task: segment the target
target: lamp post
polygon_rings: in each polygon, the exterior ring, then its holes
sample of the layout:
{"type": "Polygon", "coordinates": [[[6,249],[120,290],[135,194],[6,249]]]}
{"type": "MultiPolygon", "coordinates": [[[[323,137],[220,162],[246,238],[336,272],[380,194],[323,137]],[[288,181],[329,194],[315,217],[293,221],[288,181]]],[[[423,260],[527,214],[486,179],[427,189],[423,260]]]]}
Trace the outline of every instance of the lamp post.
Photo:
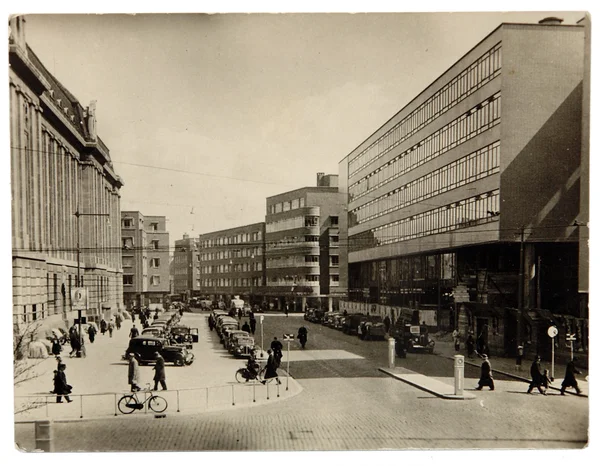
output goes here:
{"type": "Polygon", "coordinates": [[[251,269],[250,282],[250,290],[249,303],[251,307],[252,305],[253,285],[254,273],[253,275],[254,267],[254,259],[255,257],[253,253],[251,256],[251,261],[250,265],[251,269]]]}
{"type": "Polygon", "coordinates": [[[231,259],[229,262],[231,275],[230,280],[230,288],[231,300],[233,300],[233,262],[231,259]]]}
{"type": "MultiPolygon", "coordinates": [[[[73,214],[76,216],[76,228],[77,242],[76,246],[77,252],[77,272],[76,283],[77,287],[82,287],[83,283],[81,275],[81,250],[80,227],[80,216],[91,216],[110,217],[110,214],[106,213],[83,213],[79,211],[79,207],[77,207],[77,211],[73,214]]],[[[83,339],[81,329],[82,314],[81,309],[78,309],[78,330],[80,345],[81,345],[83,339]]],[[[81,353],[79,353],[78,357],[81,357],[81,353]]],[[[87,304],[86,307],[87,310],[87,304]]]]}

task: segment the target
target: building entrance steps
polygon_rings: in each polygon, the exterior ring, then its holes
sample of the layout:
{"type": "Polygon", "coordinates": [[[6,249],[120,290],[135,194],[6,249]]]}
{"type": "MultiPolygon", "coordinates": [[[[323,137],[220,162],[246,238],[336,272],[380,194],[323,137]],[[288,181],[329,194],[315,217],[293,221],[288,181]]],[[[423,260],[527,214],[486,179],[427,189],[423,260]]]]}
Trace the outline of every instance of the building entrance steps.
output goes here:
{"type": "Polygon", "coordinates": [[[431,377],[426,376],[422,374],[414,372],[402,367],[397,367],[393,368],[379,368],[379,370],[395,378],[415,387],[439,397],[446,399],[473,399],[477,398],[473,394],[464,392],[464,390],[462,395],[454,395],[454,387],[431,377]]]}

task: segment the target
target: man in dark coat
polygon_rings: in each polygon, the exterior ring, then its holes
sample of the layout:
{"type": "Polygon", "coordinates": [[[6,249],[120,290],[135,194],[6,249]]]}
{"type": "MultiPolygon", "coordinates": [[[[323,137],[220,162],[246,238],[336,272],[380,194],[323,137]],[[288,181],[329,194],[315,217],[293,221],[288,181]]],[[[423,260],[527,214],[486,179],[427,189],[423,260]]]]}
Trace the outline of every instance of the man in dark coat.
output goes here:
{"type": "Polygon", "coordinates": [[[93,343],[95,339],[96,329],[94,325],[90,325],[88,328],[88,332],[90,343],[93,343]]]}
{"type": "Polygon", "coordinates": [[[281,360],[282,354],[283,344],[276,338],[278,337],[274,337],[274,338],[270,346],[270,347],[273,351],[275,359],[277,360],[281,360]]]}
{"type": "Polygon", "coordinates": [[[130,331],[129,336],[130,338],[134,338],[138,336],[139,336],[139,331],[136,327],[134,323],[130,331]]]}
{"type": "Polygon", "coordinates": [[[579,387],[576,379],[574,374],[578,374],[582,373],[575,367],[576,358],[575,358],[567,364],[565,375],[564,379],[561,385],[561,395],[565,395],[566,388],[571,387],[575,388],[577,394],[581,394],[581,391],[579,387]]]}
{"type": "Polygon", "coordinates": [[[266,379],[261,382],[264,386],[268,379],[275,378],[278,384],[281,384],[278,375],[276,371],[279,365],[276,359],[275,353],[271,349],[267,350],[268,356],[268,360],[266,365],[266,369],[264,379],[266,379]]]}
{"type": "Polygon", "coordinates": [[[158,389],[159,382],[163,390],[167,390],[165,368],[165,363],[164,358],[159,354],[161,353],[155,352],[156,362],[154,368],[155,374],[153,379],[155,383],[154,386],[154,390],[158,389]]]}
{"type": "Polygon", "coordinates": [[[541,394],[546,395],[546,394],[542,387],[544,381],[543,377],[543,373],[541,367],[541,357],[538,355],[532,363],[530,370],[530,374],[532,379],[527,392],[529,395],[532,391],[535,386],[541,394]]]}
{"type": "Polygon", "coordinates": [[[466,341],[466,342],[468,357],[472,357],[474,352],[474,348],[475,344],[473,336],[470,332],[469,334],[466,341]]]}
{"type": "Polygon", "coordinates": [[[251,333],[251,329],[247,321],[245,321],[241,328],[242,331],[247,331],[245,332],[251,333]]]}
{"type": "Polygon", "coordinates": [[[487,354],[482,354],[483,361],[481,367],[481,373],[479,381],[476,390],[481,390],[483,386],[488,386],[492,392],[495,389],[491,366],[487,354]]]}
{"type": "Polygon", "coordinates": [[[254,315],[254,312],[251,312],[250,315],[249,321],[251,332],[254,336],[256,329],[256,319],[254,315]]]}

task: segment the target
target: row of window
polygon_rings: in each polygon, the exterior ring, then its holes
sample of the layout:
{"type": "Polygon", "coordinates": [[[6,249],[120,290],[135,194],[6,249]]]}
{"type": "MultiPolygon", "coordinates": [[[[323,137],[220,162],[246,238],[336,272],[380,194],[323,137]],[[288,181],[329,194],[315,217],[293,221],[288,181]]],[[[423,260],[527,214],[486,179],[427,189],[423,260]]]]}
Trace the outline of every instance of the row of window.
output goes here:
{"type": "Polygon", "coordinates": [[[349,222],[350,227],[357,225],[432,197],[499,172],[500,154],[500,141],[496,142],[451,163],[379,197],[351,211],[349,222]]]}
{"type": "Polygon", "coordinates": [[[200,273],[205,274],[239,272],[258,271],[262,271],[262,262],[257,262],[255,263],[226,264],[208,265],[200,267],[200,273]]]}
{"type": "Polygon", "coordinates": [[[349,238],[349,247],[351,251],[362,250],[383,245],[446,232],[497,220],[499,213],[499,190],[495,190],[490,193],[476,196],[445,206],[440,207],[360,233],[349,238]]]}
{"type": "Polygon", "coordinates": [[[385,184],[437,157],[500,123],[501,111],[501,93],[498,92],[459,117],[430,135],[377,169],[367,175],[349,187],[349,195],[350,201],[358,199],[385,184]]]}
{"type": "Polygon", "coordinates": [[[200,254],[199,259],[200,261],[219,260],[246,257],[252,258],[262,256],[262,248],[258,247],[252,248],[228,249],[220,251],[204,253],[200,254]]]}
{"type": "MultiPolygon", "coordinates": [[[[126,217],[121,219],[121,227],[125,229],[133,228],[134,226],[134,219],[129,217],[126,217]]],[[[158,231],[159,229],[159,223],[157,222],[153,222],[149,223],[149,229],[146,231],[158,231]]],[[[139,223],[143,224],[143,220],[141,218],[139,223]]]]}
{"type": "Polygon", "coordinates": [[[278,203],[272,204],[267,207],[267,214],[274,214],[288,211],[293,210],[299,208],[305,207],[305,198],[300,198],[278,203]]]}
{"type": "Polygon", "coordinates": [[[201,241],[201,248],[207,248],[228,245],[238,244],[261,241],[262,239],[262,231],[257,231],[250,233],[242,233],[230,236],[223,236],[211,239],[201,241]]]}
{"type": "Polygon", "coordinates": [[[407,116],[355,157],[349,161],[348,171],[351,176],[380,157],[415,133],[500,74],[501,64],[501,46],[499,42],[476,61],[433,95],[407,116]]]}
{"type": "MultiPolygon", "coordinates": [[[[135,246],[134,238],[132,237],[122,237],[122,248],[125,249],[133,249],[135,246]]],[[[157,250],[161,248],[159,240],[153,240],[149,242],[149,247],[147,248],[157,250]]]]}
{"type": "MultiPolygon", "coordinates": [[[[123,277],[123,285],[133,285],[133,283],[134,275],[124,274],[123,277]]],[[[156,286],[160,285],[160,276],[156,275],[152,275],[154,276],[149,277],[149,284],[152,286],[156,286]]]]}
{"type": "Polygon", "coordinates": [[[300,216],[267,223],[266,226],[266,233],[270,233],[287,230],[306,227],[319,227],[319,216],[300,216]]]}
{"type": "Polygon", "coordinates": [[[319,282],[319,275],[315,274],[311,274],[298,277],[281,277],[273,276],[268,278],[270,284],[277,285],[284,285],[291,286],[306,283],[312,283],[319,282]]]}
{"type": "Polygon", "coordinates": [[[256,277],[252,277],[248,278],[236,278],[232,279],[228,278],[208,278],[197,281],[203,286],[208,288],[212,287],[243,286],[254,286],[258,287],[260,284],[260,278],[256,277]]]}
{"type": "MultiPolygon", "coordinates": [[[[297,267],[309,264],[313,264],[318,265],[320,260],[319,255],[307,255],[303,256],[297,255],[292,256],[280,256],[267,258],[267,269],[276,268],[282,268],[297,267]]],[[[329,257],[329,265],[339,265],[339,256],[333,255],[329,257]]]]}
{"type": "MultiPolygon", "coordinates": [[[[129,268],[134,267],[134,258],[130,256],[126,256],[122,257],[122,264],[123,268],[129,268]]],[[[149,263],[151,268],[159,268],[160,266],[160,258],[151,258],[149,263]]]]}

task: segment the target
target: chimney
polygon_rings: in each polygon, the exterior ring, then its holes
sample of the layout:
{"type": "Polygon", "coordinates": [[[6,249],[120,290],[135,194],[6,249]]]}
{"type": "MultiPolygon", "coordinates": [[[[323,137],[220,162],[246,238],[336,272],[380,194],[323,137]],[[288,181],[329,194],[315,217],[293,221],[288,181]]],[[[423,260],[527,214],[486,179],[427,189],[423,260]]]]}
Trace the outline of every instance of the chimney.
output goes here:
{"type": "Polygon", "coordinates": [[[321,185],[322,180],[325,174],[324,172],[318,172],[317,175],[317,187],[320,187],[321,185]]]}
{"type": "Polygon", "coordinates": [[[563,22],[563,18],[553,17],[547,17],[545,18],[544,18],[538,22],[539,24],[548,25],[559,25],[563,22]]]}

